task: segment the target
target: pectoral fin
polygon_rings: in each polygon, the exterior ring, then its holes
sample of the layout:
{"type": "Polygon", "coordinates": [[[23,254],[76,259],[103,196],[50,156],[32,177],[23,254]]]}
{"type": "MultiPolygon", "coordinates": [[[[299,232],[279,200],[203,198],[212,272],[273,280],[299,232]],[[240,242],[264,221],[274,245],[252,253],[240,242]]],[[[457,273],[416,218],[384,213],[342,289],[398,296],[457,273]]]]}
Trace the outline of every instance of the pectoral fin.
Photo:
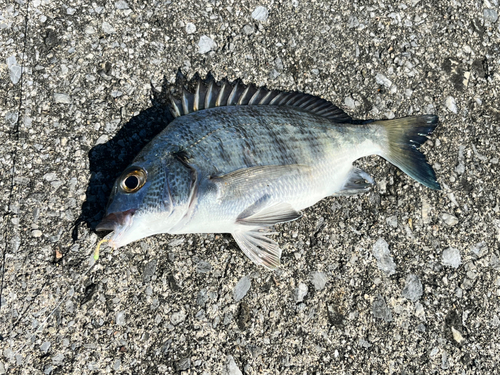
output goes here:
{"type": "Polygon", "coordinates": [[[280,202],[273,204],[269,204],[269,195],[264,196],[242,212],[237,219],[237,223],[250,226],[270,226],[279,223],[291,221],[295,220],[303,216],[298,212],[288,203],[284,202],[280,202]]]}
{"type": "Polygon", "coordinates": [[[238,245],[248,258],[258,265],[262,265],[268,269],[272,270],[278,267],[280,263],[281,250],[276,242],[266,236],[270,234],[266,229],[258,229],[246,230],[243,226],[232,233],[232,234],[238,245]]]}
{"type": "Polygon", "coordinates": [[[240,199],[258,191],[264,191],[269,187],[280,183],[286,179],[291,179],[311,173],[312,168],[306,165],[281,165],[259,166],[240,169],[224,175],[211,177],[211,179],[216,185],[218,189],[218,199],[223,200],[240,199]]]}

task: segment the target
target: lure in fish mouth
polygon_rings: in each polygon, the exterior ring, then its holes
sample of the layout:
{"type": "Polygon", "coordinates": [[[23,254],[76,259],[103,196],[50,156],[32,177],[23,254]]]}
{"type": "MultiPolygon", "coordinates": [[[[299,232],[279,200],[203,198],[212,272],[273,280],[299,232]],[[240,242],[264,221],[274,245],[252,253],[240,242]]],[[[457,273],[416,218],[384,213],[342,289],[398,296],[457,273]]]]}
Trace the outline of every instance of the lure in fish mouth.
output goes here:
{"type": "Polygon", "coordinates": [[[137,155],[133,162],[116,181],[111,194],[105,217],[96,230],[114,230],[110,245],[116,248],[148,236],[160,233],[231,233],[241,249],[255,263],[273,270],[280,264],[281,251],[277,243],[269,237],[271,225],[301,218],[300,211],[328,196],[353,195],[369,190],[374,180],[365,172],[351,165],[355,160],[371,155],[378,155],[395,165],[409,176],[428,188],[439,190],[440,186],[433,170],[419,149],[438,124],[437,116],[425,115],[388,120],[354,120],[343,111],[324,99],[297,92],[282,92],[229,81],[215,82],[211,74],[203,81],[197,75],[189,82],[179,73],[177,81],[161,94],[165,103],[169,103],[174,120],[137,155]]]}
{"type": "Polygon", "coordinates": [[[114,235],[109,241],[109,245],[114,248],[120,247],[120,238],[125,231],[132,225],[133,217],[136,210],[134,209],[129,209],[129,210],[122,212],[111,213],[102,219],[96,228],[96,231],[114,231],[114,235]]]}

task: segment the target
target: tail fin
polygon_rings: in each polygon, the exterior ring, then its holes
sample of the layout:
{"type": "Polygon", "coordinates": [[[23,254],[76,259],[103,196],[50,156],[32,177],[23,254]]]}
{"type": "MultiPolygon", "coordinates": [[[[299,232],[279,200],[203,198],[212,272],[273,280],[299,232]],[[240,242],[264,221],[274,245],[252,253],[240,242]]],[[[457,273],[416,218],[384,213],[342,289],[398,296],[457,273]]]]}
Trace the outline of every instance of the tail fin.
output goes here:
{"type": "Polygon", "coordinates": [[[388,137],[388,146],[381,156],[396,166],[412,178],[431,189],[440,190],[440,186],[436,179],[435,172],[427,162],[424,154],[419,151],[419,146],[427,140],[427,135],[431,134],[437,125],[438,121],[438,117],[433,115],[421,115],[423,116],[409,117],[390,120],[376,121],[375,123],[382,126],[386,129],[388,137]]]}

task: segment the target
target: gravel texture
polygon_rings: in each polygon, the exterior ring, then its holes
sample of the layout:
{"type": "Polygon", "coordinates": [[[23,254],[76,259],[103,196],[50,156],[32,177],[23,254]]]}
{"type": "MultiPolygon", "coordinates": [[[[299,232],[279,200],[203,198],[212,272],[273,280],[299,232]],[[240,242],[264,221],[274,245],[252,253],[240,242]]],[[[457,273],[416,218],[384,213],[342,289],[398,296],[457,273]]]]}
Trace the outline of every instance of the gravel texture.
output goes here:
{"type": "Polygon", "coordinates": [[[89,374],[93,373],[162,374],[479,374],[496,373],[500,359],[500,210],[499,187],[500,79],[500,28],[498,0],[404,0],[400,2],[296,1],[133,1],[87,2],[79,0],[22,0],[0,3],[0,210],[0,374],[89,374]],[[378,157],[365,158],[356,164],[372,175],[377,183],[369,193],[353,197],[327,198],[304,212],[303,219],[278,226],[276,238],[283,250],[282,267],[271,273],[248,261],[229,235],[153,236],[116,251],[104,247],[97,263],[91,256],[99,238],[93,229],[103,214],[112,182],[139,150],[171,120],[165,108],[153,100],[151,85],[160,89],[164,78],[172,81],[179,67],[189,76],[197,72],[287,90],[298,90],[324,97],[358,118],[388,118],[427,113],[438,114],[441,124],[423,148],[444,189],[437,192],[426,189],[378,157]]]}

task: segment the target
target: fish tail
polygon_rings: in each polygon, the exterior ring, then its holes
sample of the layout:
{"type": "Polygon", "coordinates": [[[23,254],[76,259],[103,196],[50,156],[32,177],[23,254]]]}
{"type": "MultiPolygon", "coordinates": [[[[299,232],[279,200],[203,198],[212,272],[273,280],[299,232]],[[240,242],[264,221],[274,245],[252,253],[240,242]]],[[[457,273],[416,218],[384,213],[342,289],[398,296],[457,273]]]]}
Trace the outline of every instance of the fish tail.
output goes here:
{"type": "Polygon", "coordinates": [[[433,115],[423,115],[419,116],[377,121],[373,123],[383,126],[387,133],[388,145],[381,154],[381,156],[396,166],[408,175],[425,186],[436,190],[440,190],[440,186],[436,179],[435,172],[427,162],[423,153],[419,151],[419,147],[428,139],[427,136],[431,134],[438,124],[438,117],[433,115]]]}

